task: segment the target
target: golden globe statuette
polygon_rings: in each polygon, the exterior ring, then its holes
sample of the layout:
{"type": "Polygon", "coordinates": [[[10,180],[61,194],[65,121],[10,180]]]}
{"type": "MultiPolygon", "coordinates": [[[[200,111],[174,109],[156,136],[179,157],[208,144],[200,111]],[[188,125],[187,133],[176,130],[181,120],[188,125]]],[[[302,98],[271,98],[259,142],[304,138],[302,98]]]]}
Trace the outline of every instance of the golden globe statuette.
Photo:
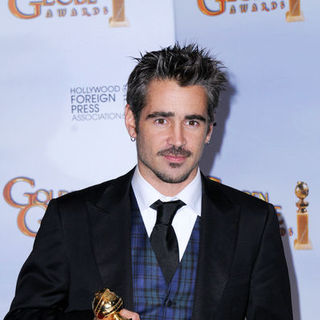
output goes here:
{"type": "Polygon", "coordinates": [[[124,0],[112,0],[112,17],[109,18],[109,25],[112,27],[125,27],[129,25],[128,21],[125,16],[125,7],[124,0]]]}
{"type": "Polygon", "coordinates": [[[129,320],[126,318],[121,316],[118,312],[122,309],[123,303],[122,298],[118,296],[113,292],[106,288],[96,292],[92,303],[92,309],[95,316],[94,320],[98,319],[113,320],[129,320]]]}
{"type": "Polygon", "coordinates": [[[304,200],[309,195],[309,190],[308,185],[304,182],[298,181],[294,192],[299,199],[299,201],[295,203],[298,208],[297,213],[297,238],[294,242],[294,248],[298,250],[303,250],[312,249],[312,245],[308,235],[308,214],[307,210],[308,202],[304,200]]]}
{"type": "Polygon", "coordinates": [[[303,21],[304,19],[304,17],[301,10],[300,9],[300,0],[289,0],[289,11],[286,12],[286,18],[287,22],[292,22],[303,21]]]}

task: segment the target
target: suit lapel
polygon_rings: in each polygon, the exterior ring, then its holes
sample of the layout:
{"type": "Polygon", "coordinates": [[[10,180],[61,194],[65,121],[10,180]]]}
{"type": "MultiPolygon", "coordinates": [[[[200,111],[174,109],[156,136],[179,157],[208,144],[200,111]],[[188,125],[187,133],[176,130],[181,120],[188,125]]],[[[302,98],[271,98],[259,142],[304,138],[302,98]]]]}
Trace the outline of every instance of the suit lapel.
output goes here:
{"type": "Polygon", "coordinates": [[[195,292],[195,300],[192,319],[196,320],[205,319],[213,319],[215,315],[226,284],[228,280],[230,270],[236,241],[239,211],[239,206],[232,203],[221,190],[221,186],[217,183],[213,182],[208,179],[203,177],[203,194],[200,233],[200,246],[198,267],[195,292]]]}
{"type": "MultiPolygon", "coordinates": [[[[200,247],[195,292],[195,299],[192,319],[197,320],[214,317],[228,279],[236,241],[239,211],[239,206],[231,202],[221,190],[220,185],[202,177],[203,189],[202,210],[200,228],[200,247]]],[[[131,208],[130,199],[131,181],[134,169],[126,175],[108,183],[102,195],[96,201],[87,201],[93,250],[103,286],[115,291],[124,301],[126,308],[133,310],[133,297],[131,263],[131,208]]]]}
{"type": "Polygon", "coordinates": [[[133,170],[126,175],[110,182],[99,199],[96,201],[88,201],[87,205],[91,227],[91,236],[93,249],[103,285],[111,290],[115,291],[124,301],[125,307],[129,309],[132,308],[133,302],[132,284],[131,263],[131,210],[130,199],[131,181],[133,170]]]}

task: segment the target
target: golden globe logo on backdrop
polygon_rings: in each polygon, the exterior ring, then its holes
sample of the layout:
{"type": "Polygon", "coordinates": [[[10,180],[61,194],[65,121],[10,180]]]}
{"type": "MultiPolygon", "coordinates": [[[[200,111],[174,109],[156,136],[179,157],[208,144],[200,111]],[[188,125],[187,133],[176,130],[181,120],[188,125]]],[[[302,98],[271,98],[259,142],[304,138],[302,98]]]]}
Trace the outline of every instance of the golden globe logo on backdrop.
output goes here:
{"type": "MultiPolygon", "coordinates": [[[[78,16],[87,17],[96,16],[100,14],[109,15],[109,10],[107,6],[99,6],[98,0],[50,0],[32,1],[28,2],[25,0],[8,0],[8,6],[11,13],[18,18],[23,19],[34,19],[43,16],[47,18],[60,17],[80,17],[78,16]]],[[[125,15],[125,5],[124,0],[112,0],[112,15],[109,19],[109,25],[112,27],[117,27],[128,26],[128,22],[125,15]]]]}
{"type": "MultiPolygon", "coordinates": [[[[32,221],[34,225],[36,224],[40,225],[41,219],[36,219],[37,216],[33,214],[33,209],[38,208],[42,209],[44,215],[45,211],[49,202],[54,196],[53,190],[39,189],[32,192],[23,192],[22,195],[26,201],[22,203],[18,202],[16,198],[21,198],[21,194],[18,196],[14,190],[17,185],[22,183],[23,185],[22,189],[26,190],[28,188],[35,188],[35,182],[33,179],[26,177],[17,177],[10,180],[5,186],[3,192],[4,200],[11,206],[18,209],[17,224],[20,231],[24,234],[28,236],[35,237],[37,232],[34,227],[31,227],[32,221]],[[38,221],[34,221],[35,219],[38,221]]],[[[64,194],[69,193],[65,190],[60,190],[56,193],[58,197],[64,194]]]]}
{"type": "MultiPolygon", "coordinates": [[[[286,3],[282,0],[260,1],[262,2],[247,0],[197,0],[198,6],[201,12],[206,15],[211,16],[215,16],[220,15],[226,12],[230,14],[242,14],[258,12],[263,12],[268,13],[272,12],[276,10],[282,10],[286,8],[286,3]],[[227,5],[227,1],[231,5],[227,5]]],[[[300,0],[289,0],[289,11],[286,12],[286,18],[287,22],[304,21],[303,15],[300,9],[300,0]]]]}

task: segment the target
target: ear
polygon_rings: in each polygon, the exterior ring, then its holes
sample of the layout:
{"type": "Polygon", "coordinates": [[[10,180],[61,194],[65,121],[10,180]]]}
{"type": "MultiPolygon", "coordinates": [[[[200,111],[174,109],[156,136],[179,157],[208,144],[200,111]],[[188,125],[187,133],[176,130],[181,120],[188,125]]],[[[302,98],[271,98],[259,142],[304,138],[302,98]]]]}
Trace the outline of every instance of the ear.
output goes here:
{"type": "Polygon", "coordinates": [[[125,124],[128,132],[130,136],[130,137],[135,138],[137,137],[136,126],[135,118],[130,106],[130,105],[127,104],[125,108],[125,124]]]}
{"type": "Polygon", "coordinates": [[[210,144],[208,143],[210,142],[213,130],[213,123],[210,123],[208,128],[206,137],[205,142],[206,144],[210,144]]]}

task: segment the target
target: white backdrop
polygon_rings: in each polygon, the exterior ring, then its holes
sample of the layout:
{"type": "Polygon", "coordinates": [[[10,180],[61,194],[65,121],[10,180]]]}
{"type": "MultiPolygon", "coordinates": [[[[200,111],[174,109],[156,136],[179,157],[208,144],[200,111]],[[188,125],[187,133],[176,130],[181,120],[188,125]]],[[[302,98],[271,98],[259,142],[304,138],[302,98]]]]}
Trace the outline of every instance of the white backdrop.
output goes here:
{"type": "Polygon", "coordinates": [[[173,43],[175,22],[175,39],[183,43],[194,41],[208,48],[228,67],[231,86],[224,96],[217,115],[218,123],[211,144],[206,150],[202,168],[207,174],[219,178],[222,182],[253,194],[275,204],[278,211],[290,273],[294,307],[295,320],[313,320],[317,318],[318,307],[320,258],[319,253],[320,237],[317,231],[319,223],[320,201],[318,196],[320,189],[318,160],[320,131],[318,125],[320,117],[318,97],[319,57],[319,2],[300,0],[304,21],[288,22],[285,15],[289,8],[289,1],[238,0],[234,1],[133,0],[124,2],[126,20],[112,11],[120,4],[121,0],[72,0],[39,1],[37,5],[31,5],[28,0],[10,0],[0,2],[0,37],[1,41],[0,78],[1,104],[0,130],[1,134],[0,181],[0,221],[2,229],[0,236],[0,317],[6,314],[13,295],[17,275],[30,250],[47,202],[51,197],[109,179],[125,172],[135,164],[135,145],[130,142],[123,123],[125,85],[128,74],[134,65],[130,56],[173,43]],[[297,235],[295,186],[298,180],[306,181],[310,187],[309,204],[309,232],[313,250],[294,250],[293,242],[297,235]],[[125,25],[117,27],[108,22],[111,17],[125,25]]]}
{"type": "Polygon", "coordinates": [[[191,1],[175,0],[176,39],[182,43],[194,41],[208,48],[227,66],[232,86],[224,96],[221,107],[217,113],[218,121],[215,133],[202,165],[207,174],[220,178],[222,182],[267,200],[277,206],[290,273],[295,320],[313,320],[318,318],[318,310],[320,275],[319,271],[320,263],[319,249],[320,245],[320,236],[318,230],[320,223],[320,172],[319,168],[320,150],[320,106],[319,102],[320,46],[320,37],[319,2],[314,0],[307,1],[301,0],[301,21],[289,22],[285,15],[290,10],[288,1],[277,1],[237,0],[232,2],[207,0],[191,1]],[[298,180],[306,182],[310,190],[307,198],[309,217],[309,237],[313,245],[313,250],[295,250],[293,243],[297,237],[296,204],[298,200],[294,192],[298,180]]]}
{"type": "Polygon", "coordinates": [[[0,319],[8,311],[14,292],[17,275],[33,244],[33,236],[37,230],[46,204],[51,197],[56,197],[61,193],[74,190],[112,178],[124,173],[136,163],[135,148],[126,132],[123,119],[127,78],[135,63],[131,57],[137,57],[142,52],[174,43],[173,7],[171,1],[139,0],[124,1],[125,19],[121,15],[121,11],[113,13],[121,4],[121,0],[41,1],[35,7],[27,0],[11,1],[0,1],[0,39],[1,43],[0,76],[1,105],[0,130],[1,134],[0,187],[3,194],[0,199],[1,248],[0,265],[0,319]],[[108,21],[112,17],[116,20],[125,20],[113,24],[108,21]]]}

